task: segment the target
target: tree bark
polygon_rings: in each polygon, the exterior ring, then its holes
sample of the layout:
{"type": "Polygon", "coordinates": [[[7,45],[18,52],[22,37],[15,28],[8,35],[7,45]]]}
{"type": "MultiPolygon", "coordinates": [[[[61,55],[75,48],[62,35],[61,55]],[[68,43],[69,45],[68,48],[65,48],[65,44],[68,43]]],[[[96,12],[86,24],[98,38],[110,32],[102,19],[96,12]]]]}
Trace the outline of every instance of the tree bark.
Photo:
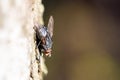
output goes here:
{"type": "Polygon", "coordinates": [[[40,59],[42,61],[39,61],[35,58],[39,55],[38,54],[36,51],[35,39],[34,34],[35,33],[33,29],[34,23],[38,23],[43,24],[43,19],[42,19],[44,8],[44,7],[41,2],[41,0],[1,0],[0,3],[0,80],[43,80],[43,74],[47,74],[47,69],[44,63],[44,60],[42,56],[40,59]]]}

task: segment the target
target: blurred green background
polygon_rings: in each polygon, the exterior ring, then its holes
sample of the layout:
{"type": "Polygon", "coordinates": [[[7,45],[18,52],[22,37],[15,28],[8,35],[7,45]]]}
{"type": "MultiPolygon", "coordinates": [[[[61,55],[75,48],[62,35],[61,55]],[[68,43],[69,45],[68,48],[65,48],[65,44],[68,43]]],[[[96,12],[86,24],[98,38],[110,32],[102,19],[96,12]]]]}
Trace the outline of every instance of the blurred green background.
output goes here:
{"type": "Polygon", "coordinates": [[[120,26],[120,22],[119,24],[120,18],[120,1],[118,0],[43,0],[43,3],[45,7],[44,18],[45,24],[47,24],[49,16],[53,15],[55,22],[54,30],[53,43],[53,53],[51,58],[46,58],[46,64],[48,68],[49,72],[47,76],[46,75],[45,80],[120,80],[120,26]]]}

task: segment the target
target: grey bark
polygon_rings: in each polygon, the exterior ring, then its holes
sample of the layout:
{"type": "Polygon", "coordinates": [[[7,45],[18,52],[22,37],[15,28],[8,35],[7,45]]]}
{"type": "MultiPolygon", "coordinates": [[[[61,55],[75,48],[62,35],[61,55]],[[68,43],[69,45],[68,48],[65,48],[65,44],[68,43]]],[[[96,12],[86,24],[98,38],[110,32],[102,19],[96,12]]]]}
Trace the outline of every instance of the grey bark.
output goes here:
{"type": "Polygon", "coordinates": [[[44,9],[44,7],[41,2],[41,0],[1,0],[0,3],[0,80],[42,80],[43,78],[43,74],[47,74],[47,69],[44,63],[44,60],[42,56],[41,59],[40,64],[36,59],[36,57],[38,54],[35,49],[35,43],[34,32],[33,27],[35,22],[37,22],[41,24],[43,24],[43,20],[42,17],[44,9]]]}

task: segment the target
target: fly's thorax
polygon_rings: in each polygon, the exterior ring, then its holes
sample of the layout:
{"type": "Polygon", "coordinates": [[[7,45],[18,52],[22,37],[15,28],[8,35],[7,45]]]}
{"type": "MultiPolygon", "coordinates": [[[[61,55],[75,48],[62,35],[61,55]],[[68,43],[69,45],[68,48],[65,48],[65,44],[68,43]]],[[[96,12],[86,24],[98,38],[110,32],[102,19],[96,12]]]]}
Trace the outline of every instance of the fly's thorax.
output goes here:
{"type": "Polygon", "coordinates": [[[41,46],[43,47],[44,52],[50,51],[52,47],[52,39],[49,32],[48,31],[46,27],[43,27],[39,29],[39,33],[40,35],[39,36],[42,43],[41,42],[41,46]]]}
{"type": "Polygon", "coordinates": [[[43,26],[43,27],[39,29],[39,33],[41,37],[46,37],[47,33],[47,28],[43,26]]]}

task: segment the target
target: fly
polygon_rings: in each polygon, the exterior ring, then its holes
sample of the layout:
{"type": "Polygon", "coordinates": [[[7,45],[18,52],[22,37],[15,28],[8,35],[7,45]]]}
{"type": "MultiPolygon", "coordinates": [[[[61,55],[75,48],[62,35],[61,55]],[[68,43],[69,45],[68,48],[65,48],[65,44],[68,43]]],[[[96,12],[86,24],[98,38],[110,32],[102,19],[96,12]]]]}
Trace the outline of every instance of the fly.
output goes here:
{"type": "Polygon", "coordinates": [[[36,33],[36,44],[41,55],[43,54],[50,57],[51,55],[52,47],[53,41],[52,43],[53,30],[54,24],[54,20],[52,16],[51,15],[48,22],[48,26],[46,27],[42,25],[38,24],[36,24],[34,25],[34,29],[36,33]]]}

